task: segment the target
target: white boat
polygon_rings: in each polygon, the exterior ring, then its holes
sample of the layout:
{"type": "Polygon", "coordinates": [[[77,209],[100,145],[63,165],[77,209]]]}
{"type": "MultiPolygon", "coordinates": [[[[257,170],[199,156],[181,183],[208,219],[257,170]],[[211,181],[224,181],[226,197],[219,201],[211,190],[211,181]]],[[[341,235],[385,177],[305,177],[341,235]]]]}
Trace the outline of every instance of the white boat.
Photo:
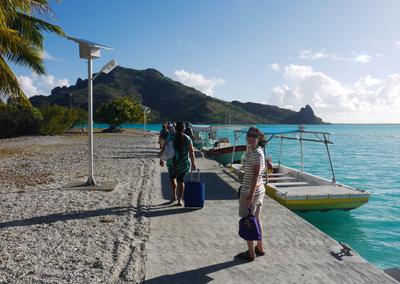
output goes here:
{"type": "MultiPolygon", "coordinates": [[[[266,136],[268,142],[275,138],[281,139],[281,146],[280,157],[282,154],[282,147],[284,139],[300,141],[301,160],[301,169],[299,170],[285,166],[280,163],[281,156],[278,163],[273,165],[273,170],[266,175],[266,194],[286,207],[292,210],[300,211],[317,210],[332,210],[336,209],[345,210],[350,210],[359,207],[368,202],[369,198],[369,192],[351,187],[343,184],[337,183],[328,145],[333,143],[329,139],[330,133],[326,132],[312,131],[306,131],[303,126],[296,130],[272,130],[267,128],[261,129],[266,136]],[[326,146],[327,156],[332,175],[331,180],[304,172],[303,167],[303,141],[322,143],[326,146]]],[[[243,175],[242,165],[235,164],[230,167],[231,171],[235,173],[239,178],[243,175]]]]}
{"type": "Polygon", "coordinates": [[[240,162],[242,157],[245,153],[247,148],[246,145],[237,145],[237,142],[242,134],[243,126],[220,126],[198,125],[193,125],[192,127],[194,134],[194,146],[204,152],[207,157],[215,160],[219,163],[225,166],[229,164],[240,162]],[[226,132],[225,134],[233,134],[233,143],[232,145],[230,137],[220,135],[224,132],[226,132]]]}
{"type": "Polygon", "coordinates": [[[195,147],[200,150],[205,149],[207,149],[213,146],[216,140],[213,131],[213,126],[209,125],[192,125],[192,128],[194,136],[193,143],[194,147],[195,147]]]}

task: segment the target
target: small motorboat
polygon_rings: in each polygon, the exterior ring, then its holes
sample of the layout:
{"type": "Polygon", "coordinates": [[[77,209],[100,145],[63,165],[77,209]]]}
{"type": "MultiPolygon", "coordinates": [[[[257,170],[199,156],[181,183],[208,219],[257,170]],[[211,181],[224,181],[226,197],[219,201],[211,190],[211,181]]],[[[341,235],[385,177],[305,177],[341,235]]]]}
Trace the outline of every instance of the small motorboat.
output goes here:
{"type": "MultiPolygon", "coordinates": [[[[323,211],[330,210],[349,210],[357,208],[361,206],[369,201],[369,192],[338,183],[336,181],[335,171],[333,167],[328,145],[333,143],[329,139],[330,133],[326,132],[312,131],[306,131],[302,125],[298,130],[281,130],[261,129],[266,137],[267,142],[275,138],[281,139],[281,147],[280,156],[282,155],[282,144],[285,139],[294,140],[299,140],[301,149],[301,169],[299,170],[285,166],[280,163],[281,156],[278,163],[272,165],[272,169],[266,175],[266,194],[284,206],[291,210],[300,211],[319,210],[323,211]],[[303,167],[303,141],[325,143],[329,163],[332,174],[331,180],[304,172],[303,167]]],[[[230,169],[240,180],[243,175],[242,164],[235,164],[230,166],[230,169]]]]}
{"type": "Polygon", "coordinates": [[[200,150],[205,149],[207,149],[214,146],[215,140],[215,139],[213,131],[213,126],[209,125],[192,125],[192,128],[194,136],[193,143],[194,147],[200,150]]]}
{"type": "Polygon", "coordinates": [[[219,163],[225,166],[229,164],[240,163],[242,156],[246,153],[247,145],[230,145],[229,138],[223,137],[218,139],[215,143],[213,147],[206,149],[204,149],[204,153],[207,155],[205,156],[215,160],[219,163]]]}
{"type": "Polygon", "coordinates": [[[236,145],[237,142],[242,134],[242,126],[237,127],[233,126],[221,126],[199,125],[193,125],[194,139],[194,146],[205,153],[206,157],[212,159],[225,166],[229,164],[240,163],[242,156],[246,153],[247,145],[236,145]],[[225,134],[233,135],[234,144],[232,145],[230,137],[224,136],[225,134]]]}

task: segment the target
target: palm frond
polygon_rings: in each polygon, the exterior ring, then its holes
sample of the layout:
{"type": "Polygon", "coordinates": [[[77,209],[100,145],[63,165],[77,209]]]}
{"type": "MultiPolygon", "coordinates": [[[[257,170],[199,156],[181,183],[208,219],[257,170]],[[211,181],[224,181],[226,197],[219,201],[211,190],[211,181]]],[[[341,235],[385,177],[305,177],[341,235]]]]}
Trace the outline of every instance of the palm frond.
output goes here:
{"type": "Polygon", "coordinates": [[[8,2],[8,6],[9,6],[16,10],[22,11],[29,14],[36,13],[43,15],[52,15],[53,13],[52,9],[49,6],[49,1],[47,0],[2,0],[0,1],[7,2],[8,2]]]}
{"type": "Polygon", "coordinates": [[[34,71],[39,74],[44,74],[45,72],[44,65],[42,59],[42,50],[41,48],[31,44],[30,42],[23,38],[14,30],[8,28],[4,28],[0,27],[0,52],[6,59],[15,63],[16,64],[30,68],[34,71]]]}
{"type": "Polygon", "coordinates": [[[63,30],[58,26],[45,21],[41,19],[36,18],[26,14],[18,12],[16,17],[12,23],[10,27],[20,32],[22,36],[26,39],[39,46],[42,47],[43,43],[43,37],[42,32],[52,32],[61,35],[65,34],[63,30]]]}
{"type": "Polygon", "coordinates": [[[17,78],[2,56],[0,54],[0,83],[1,81],[0,88],[0,97],[5,98],[14,97],[18,97],[23,98],[27,100],[26,96],[25,95],[19,85],[17,78]]]}
{"type": "Polygon", "coordinates": [[[39,74],[44,74],[45,70],[43,60],[43,32],[49,32],[64,35],[63,30],[58,26],[50,23],[44,19],[44,16],[48,17],[54,15],[49,5],[49,0],[0,0],[0,97],[19,97],[29,102],[19,86],[18,80],[8,64],[10,62],[29,68],[39,74]],[[35,15],[40,15],[40,18],[35,15]]]}
{"type": "Polygon", "coordinates": [[[31,1],[29,0],[0,0],[0,6],[5,12],[6,10],[6,14],[9,14],[10,11],[17,11],[17,10],[26,12],[30,12],[31,8],[31,1]]]}

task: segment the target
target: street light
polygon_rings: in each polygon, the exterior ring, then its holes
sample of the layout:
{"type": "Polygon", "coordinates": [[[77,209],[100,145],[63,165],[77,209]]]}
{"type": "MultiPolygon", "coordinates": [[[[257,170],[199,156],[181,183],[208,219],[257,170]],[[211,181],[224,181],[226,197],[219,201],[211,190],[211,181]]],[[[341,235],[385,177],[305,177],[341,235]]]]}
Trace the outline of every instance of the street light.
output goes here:
{"type": "Polygon", "coordinates": [[[100,49],[113,50],[110,47],[83,39],[76,38],[71,36],[66,36],[66,38],[75,42],[79,44],[79,54],[81,59],[87,59],[88,65],[88,125],[89,131],[88,135],[89,153],[89,165],[88,178],[85,186],[96,186],[96,182],[94,178],[93,159],[93,81],[101,72],[108,73],[112,70],[117,66],[117,62],[113,60],[106,64],[97,75],[93,77],[92,67],[92,63],[93,59],[100,58],[100,49]]]}
{"type": "Polygon", "coordinates": [[[143,106],[144,118],[144,136],[146,136],[147,128],[146,121],[147,123],[147,113],[148,115],[151,111],[151,109],[149,107],[145,106],[143,106]]]}
{"type": "Polygon", "coordinates": [[[94,81],[101,73],[107,74],[111,72],[114,68],[118,66],[118,62],[114,59],[113,59],[110,61],[105,65],[101,68],[100,72],[95,75],[92,80],[94,81]]]}

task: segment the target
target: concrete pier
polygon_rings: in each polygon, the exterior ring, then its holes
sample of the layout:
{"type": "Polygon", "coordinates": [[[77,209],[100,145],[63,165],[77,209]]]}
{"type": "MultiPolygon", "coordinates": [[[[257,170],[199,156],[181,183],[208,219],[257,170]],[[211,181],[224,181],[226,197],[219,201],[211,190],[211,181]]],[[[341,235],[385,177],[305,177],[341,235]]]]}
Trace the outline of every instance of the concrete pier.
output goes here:
{"type": "Polygon", "coordinates": [[[145,283],[207,283],[213,281],[217,283],[397,283],[394,279],[352,251],[352,256],[344,256],[340,261],[331,255],[340,251],[341,247],[338,242],[320,231],[298,216],[268,197],[265,198],[262,216],[264,232],[266,255],[258,258],[253,262],[247,263],[233,258],[238,253],[247,249],[245,243],[238,235],[238,203],[236,196],[239,184],[214,162],[203,158],[198,158],[198,165],[201,170],[201,180],[206,181],[206,206],[200,210],[188,210],[167,204],[170,194],[168,184],[168,175],[164,168],[159,172],[158,186],[152,199],[152,204],[146,214],[150,219],[150,237],[146,246],[147,258],[145,283]]]}

